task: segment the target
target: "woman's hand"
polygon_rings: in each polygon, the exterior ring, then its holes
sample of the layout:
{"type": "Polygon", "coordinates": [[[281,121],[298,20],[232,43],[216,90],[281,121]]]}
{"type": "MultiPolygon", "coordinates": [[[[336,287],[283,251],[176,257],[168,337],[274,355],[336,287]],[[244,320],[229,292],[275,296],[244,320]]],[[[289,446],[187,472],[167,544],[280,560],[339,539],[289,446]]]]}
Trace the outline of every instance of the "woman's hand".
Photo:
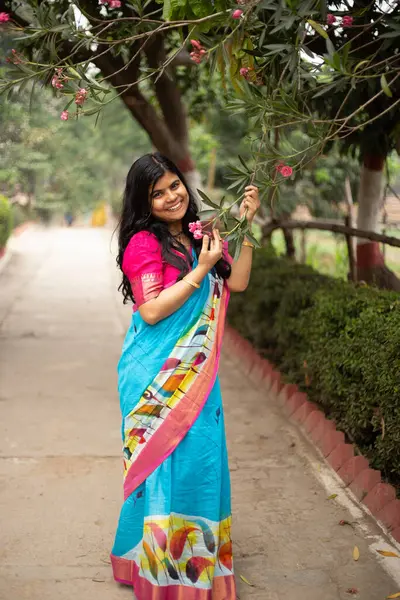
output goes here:
{"type": "Polygon", "coordinates": [[[254,218],[254,217],[260,206],[259,194],[257,186],[250,185],[245,188],[244,198],[240,206],[240,218],[242,218],[244,214],[249,224],[251,224],[254,218]]]}
{"type": "Polygon", "coordinates": [[[206,234],[204,235],[202,244],[202,248],[199,257],[198,261],[199,265],[207,269],[207,271],[211,270],[217,262],[221,259],[223,251],[222,239],[218,230],[213,228],[212,233],[212,237],[210,237],[206,234]]]}

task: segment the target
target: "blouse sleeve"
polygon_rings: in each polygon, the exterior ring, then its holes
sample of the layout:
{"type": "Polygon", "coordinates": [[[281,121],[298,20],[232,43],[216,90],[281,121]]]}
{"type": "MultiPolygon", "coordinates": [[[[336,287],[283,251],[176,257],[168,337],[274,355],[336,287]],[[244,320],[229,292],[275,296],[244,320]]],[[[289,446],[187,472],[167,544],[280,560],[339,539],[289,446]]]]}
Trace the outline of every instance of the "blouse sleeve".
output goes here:
{"type": "Polygon", "coordinates": [[[163,267],[160,243],[154,235],[146,231],[142,231],[134,235],[129,242],[124,254],[122,266],[123,272],[129,279],[136,306],[140,306],[146,302],[157,297],[163,289],[163,267]]]}

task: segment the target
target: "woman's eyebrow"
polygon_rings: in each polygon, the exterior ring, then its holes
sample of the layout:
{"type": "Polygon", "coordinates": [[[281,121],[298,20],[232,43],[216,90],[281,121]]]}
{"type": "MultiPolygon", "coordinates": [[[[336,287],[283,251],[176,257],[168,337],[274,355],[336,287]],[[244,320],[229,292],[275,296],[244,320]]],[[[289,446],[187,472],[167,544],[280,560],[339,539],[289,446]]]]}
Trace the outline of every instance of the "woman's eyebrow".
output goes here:
{"type": "Polygon", "coordinates": [[[165,190],[162,188],[155,188],[157,189],[153,189],[152,194],[153,195],[158,192],[162,192],[165,190]]]}

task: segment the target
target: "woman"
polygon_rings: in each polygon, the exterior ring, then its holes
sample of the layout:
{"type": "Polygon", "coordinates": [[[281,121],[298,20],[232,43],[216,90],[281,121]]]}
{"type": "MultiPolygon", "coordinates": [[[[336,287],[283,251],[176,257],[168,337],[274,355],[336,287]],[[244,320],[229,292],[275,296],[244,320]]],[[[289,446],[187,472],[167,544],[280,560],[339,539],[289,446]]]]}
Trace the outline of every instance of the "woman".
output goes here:
{"type": "MultiPolygon", "coordinates": [[[[118,368],[124,451],[124,501],[111,557],[115,580],[133,586],[137,600],[236,600],[232,563],[230,485],[220,388],[217,374],[226,310],[230,291],[243,291],[249,282],[253,245],[245,240],[239,259],[233,265],[216,229],[200,239],[196,203],[178,168],[161,154],[146,154],[134,163],[128,174],[119,231],[119,253],[117,261],[123,275],[121,287],[124,299],[135,302],[132,322],[125,339],[118,368]]],[[[248,186],[239,212],[251,223],[259,206],[257,187],[248,186]]]]}

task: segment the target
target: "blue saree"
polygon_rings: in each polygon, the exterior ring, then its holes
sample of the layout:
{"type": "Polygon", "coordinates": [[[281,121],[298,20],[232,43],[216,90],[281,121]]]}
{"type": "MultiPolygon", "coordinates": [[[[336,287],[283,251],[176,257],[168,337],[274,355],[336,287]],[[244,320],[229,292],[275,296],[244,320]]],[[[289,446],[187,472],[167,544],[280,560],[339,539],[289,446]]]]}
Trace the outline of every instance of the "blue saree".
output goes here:
{"type": "Polygon", "coordinates": [[[220,278],[211,273],[178,311],[153,326],[146,324],[138,312],[134,313],[124,343],[118,367],[124,462],[124,503],[122,508],[111,557],[115,580],[133,586],[137,600],[236,600],[232,558],[230,484],[221,393],[217,375],[226,311],[229,295],[227,287],[220,278]]]}

